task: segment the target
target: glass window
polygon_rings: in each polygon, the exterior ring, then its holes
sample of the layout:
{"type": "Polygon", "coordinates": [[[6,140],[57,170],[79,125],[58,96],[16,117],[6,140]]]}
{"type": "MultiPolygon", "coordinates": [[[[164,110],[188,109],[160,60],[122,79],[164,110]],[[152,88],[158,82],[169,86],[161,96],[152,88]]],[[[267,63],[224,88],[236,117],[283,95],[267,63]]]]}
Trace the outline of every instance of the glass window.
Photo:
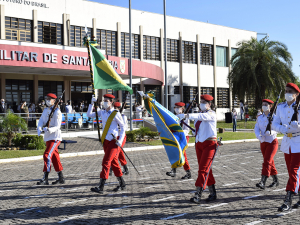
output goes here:
{"type": "MultiPolygon", "coordinates": [[[[121,36],[121,57],[129,58],[130,56],[130,43],[129,41],[130,37],[128,33],[123,33],[122,31],[121,36]]],[[[132,34],[132,58],[140,59],[139,48],[139,42],[140,44],[139,37],[141,35],[136,34],[132,34]]]]}
{"type": "Polygon", "coordinates": [[[194,100],[195,97],[198,91],[198,88],[196,87],[187,86],[183,86],[183,97],[184,103],[188,103],[190,101],[194,100]]]}
{"type": "Polygon", "coordinates": [[[167,39],[167,60],[171,62],[179,62],[179,56],[178,58],[179,52],[179,48],[178,50],[179,42],[180,41],[173,39],[167,39]]]}
{"type": "Polygon", "coordinates": [[[5,30],[6,38],[7,40],[11,40],[27,42],[31,42],[32,40],[32,20],[18,19],[20,18],[5,17],[5,30]]]}
{"type": "Polygon", "coordinates": [[[214,97],[214,88],[212,87],[201,87],[201,95],[208,94],[214,97]]]}
{"type": "Polygon", "coordinates": [[[239,50],[237,48],[231,48],[231,57],[239,50]]]}
{"type": "Polygon", "coordinates": [[[71,92],[79,92],[83,93],[81,92],[87,93],[87,92],[91,93],[93,91],[92,87],[91,82],[71,82],[71,92]]]}
{"type": "Polygon", "coordinates": [[[239,108],[240,104],[239,106],[239,100],[237,96],[236,96],[232,98],[232,107],[235,108],[239,108]]]}
{"type": "Polygon", "coordinates": [[[180,87],[178,86],[174,86],[174,94],[180,94],[180,87]]]}
{"type": "Polygon", "coordinates": [[[6,92],[6,98],[7,104],[13,105],[17,105],[23,100],[27,101],[28,104],[33,101],[33,92],[32,94],[33,86],[33,81],[31,80],[17,80],[7,79],[6,82],[6,88],[5,86],[6,92]]]}
{"type": "Polygon", "coordinates": [[[225,47],[217,46],[216,49],[216,54],[217,66],[223,67],[227,67],[227,47],[225,47]]]}
{"type": "Polygon", "coordinates": [[[183,63],[191,63],[196,64],[196,43],[194,42],[183,41],[182,44],[182,55],[183,63]]]}
{"type": "Polygon", "coordinates": [[[160,38],[158,37],[147,36],[143,36],[143,58],[146,60],[160,60],[160,38]]]}
{"type": "Polygon", "coordinates": [[[45,22],[39,21],[38,24],[38,42],[43,43],[51,44],[62,45],[63,40],[62,39],[62,34],[63,36],[62,29],[62,24],[60,24],[45,22]]]}
{"type": "Polygon", "coordinates": [[[161,103],[161,99],[162,95],[161,90],[161,86],[157,85],[145,85],[145,92],[152,91],[155,93],[155,97],[156,101],[159,101],[157,102],[161,103]]]}
{"type": "Polygon", "coordinates": [[[229,88],[217,88],[217,107],[220,108],[229,108],[229,88]]]}
{"type": "Polygon", "coordinates": [[[205,65],[213,65],[213,45],[205,44],[200,44],[200,64],[205,65]]]}
{"type": "MultiPolygon", "coordinates": [[[[86,34],[85,33],[85,27],[75,26],[70,26],[70,46],[81,47],[85,47],[83,43],[83,38],[84,38],[86,34]]],[[[92,37],[92,28],[87,28],[89,37],[92,37]]]]}
{"type": "Polygon", "coordinates": [[[63,81],[38,81],[38,89],[39,101],[43,99],[49,93],[53,93],[59,97],[62,94],[63,90],[63,81]]]}
{"type": "Polygon", "coordinates": [[[97,38],[99,46],[97,47],[100,49],[105,50],[107,55],[116,56],[117,56],[117,39],[116,37],[117,35],[115,31],[103,30],[97,29],[97,38]]]}

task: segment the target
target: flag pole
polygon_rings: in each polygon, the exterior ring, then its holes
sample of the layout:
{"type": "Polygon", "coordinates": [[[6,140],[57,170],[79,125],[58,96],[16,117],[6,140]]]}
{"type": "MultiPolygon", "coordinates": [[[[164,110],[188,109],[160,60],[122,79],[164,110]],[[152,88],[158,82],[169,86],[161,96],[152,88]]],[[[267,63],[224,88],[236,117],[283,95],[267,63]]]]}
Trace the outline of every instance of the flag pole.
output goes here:
{"type": "MultiPolygon", "coordinates": [[[[131,0],[129,0],[129,40],[130,44],[129,44],[130,49],[129,54],[130,52],[129,67],[130,84],[130,86],[131,90],[132,88],[132,40],[131,23],[131,0]]],[[[130,131],[134,130],[133,129],[132,118],[132,94],[130,94],[130,131]]]]}
{"type": "MultiPolygon", "coordinates": [[[[88,35],[86,30],[86,42],[88,53],[88,57],[90,68],[91,81],[93,90],[93,95],[96,96],[95,87],[94,88],[94,83],[93,68],[91,60],[90,47],[90,43],[88,39],[88,35]]],[[[100,143],[102,144],[101,140],[100,127],[97,109],[97,102],[94,102],[95,112],[96,116],[96,120],[98,133],[98,138],[100,143]]]]}
{"type": "Polygon", "coordinates": [[[167,35],[166,28],[167,30],[166,25],[166,0],[164,0],[164,39],[165,37],[164,42],[164,48],[165,64],[165,108],[168,109],[168,86],[167,69],[167,35]]]}

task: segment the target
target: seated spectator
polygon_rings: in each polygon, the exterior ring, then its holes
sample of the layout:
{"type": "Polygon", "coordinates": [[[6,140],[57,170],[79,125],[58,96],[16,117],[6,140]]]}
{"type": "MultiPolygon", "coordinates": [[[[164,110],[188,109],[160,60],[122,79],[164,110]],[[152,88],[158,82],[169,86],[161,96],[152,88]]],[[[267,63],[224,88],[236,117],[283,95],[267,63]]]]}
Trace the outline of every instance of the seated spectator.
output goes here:
{"type": "Polygon", "coordinates": [[[7,107],[5,103],[5,100],[3,99],[1,99],[0,111],[0,115],[2,113],[6,113],[7,111],[7,107]]]}

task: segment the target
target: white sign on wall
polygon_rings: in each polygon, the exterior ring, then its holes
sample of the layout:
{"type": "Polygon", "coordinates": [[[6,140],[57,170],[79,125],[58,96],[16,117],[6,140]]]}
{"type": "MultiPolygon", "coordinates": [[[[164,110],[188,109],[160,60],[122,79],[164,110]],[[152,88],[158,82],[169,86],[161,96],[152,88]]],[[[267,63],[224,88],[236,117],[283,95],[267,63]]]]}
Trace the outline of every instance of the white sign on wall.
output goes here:
{"type": "MultiPolygon", "coordinates": [[[[2,2],[6,2],[14,4],[24,5],[29,6],[33,6],[43,8],[50,8],[48,7],[47,7],[46,3],[36,2],[38,1],[22,0],[2,0],[2,2]]],[[[1,0],[0,1],[1,3],[1,0]]]]}

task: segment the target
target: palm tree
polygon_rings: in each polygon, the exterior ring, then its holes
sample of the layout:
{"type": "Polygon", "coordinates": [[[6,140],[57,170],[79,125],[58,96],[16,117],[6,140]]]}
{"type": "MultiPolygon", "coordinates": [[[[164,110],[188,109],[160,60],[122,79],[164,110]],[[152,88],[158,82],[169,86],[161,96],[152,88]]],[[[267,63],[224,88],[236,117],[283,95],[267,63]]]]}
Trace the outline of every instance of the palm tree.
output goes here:
{"type": "Polygon", "coordinates": [[[240,99],[244,99],[245,95],[255,97],[255,107],[258,108],[261,104],[263,98],[274,98],[279,94],[280,90],[283,90],[282,95],[283,97],[286,83],[296,81],[296,77],[292,71],[292,57],[287,48],[283,43],[276,41],[269,41],[267,37],[266,37],[258,41],[255,37],[250,39],[251,40],[239,42],[237,52],[232,57],[231,61],[232,69],[228,77],[228,82],[232,89],[233,96],[237,95],[240,99]]]}

